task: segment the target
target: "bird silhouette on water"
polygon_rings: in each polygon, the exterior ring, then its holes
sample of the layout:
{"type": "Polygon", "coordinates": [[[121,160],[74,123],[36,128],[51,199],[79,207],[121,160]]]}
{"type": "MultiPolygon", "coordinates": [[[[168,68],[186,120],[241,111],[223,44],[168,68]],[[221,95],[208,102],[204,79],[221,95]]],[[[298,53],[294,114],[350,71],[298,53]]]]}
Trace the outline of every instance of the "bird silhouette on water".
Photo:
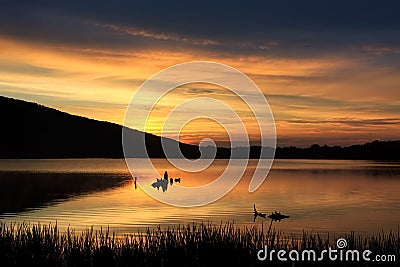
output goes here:
{"type": "Polygon", "coordinates": [[[265,218],[267,217],[271,220],[267,234],[269,236],[271,230],[272,224],[275,221],[279,221],[279,222],[284,219],[290,217],[287,215],[281,214],[281,213],[276,211],[271,213],[270,215],[266,216],[266,214],[265,213],[261,213],[256,210],[255,203],[253,207],[254,209],[254,217],[253,221],[255,222],[255,221],[257,217],[261,217],[265,218]]]}
{"type": "Polygon", "coordinates": [[[282,214],[281,213],[276,211],[271,213],[270,215],[266,216],[266,213],[262,213],[257,211],[255,204],[253,205],[254,211],[254,221],[253,219],[254,223],[257,217],[267,218],[265,217],[267,217],[271,219],[273,221],[280,221],[284,219],[289,218],[290,216],[282,214]]]}
{"type": "Polygon", "coordinates": [[[289,218],[290,216],[279,213],[281,212],[276,212],[276,211],[274,212],[269,215],[268,214],[268,218],[269,218],[274,221],[280,221],[284,219],[289,218]]]}
{"type": "Polygon", "coordinates": [[[255,219],[258,217],[261,217],[266,218],[266,213],[262,213],[257,211],[255,205],[255,204],[253,205],[254,211],[254,220],[253,220],[255,223],[255,219]]]}

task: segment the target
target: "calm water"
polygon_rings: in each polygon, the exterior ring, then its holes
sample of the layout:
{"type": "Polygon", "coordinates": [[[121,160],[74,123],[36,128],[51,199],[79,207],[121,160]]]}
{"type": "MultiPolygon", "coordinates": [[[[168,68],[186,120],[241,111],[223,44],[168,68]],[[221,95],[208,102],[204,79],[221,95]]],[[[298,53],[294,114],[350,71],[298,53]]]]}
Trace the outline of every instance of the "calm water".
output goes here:
{"type": "MultiPolygon", "coordinates": [[[[89,176],[110,179],[121,176],[126,181],[113,187],[105,186],[100,190],[86,189],[75,194],[70,191],[63,192],[62,197],[47,198],[40,203],[14,212],[1,212],[0,220],[4,222],[56,223],[62,228],[69,226],[79,230],[91,226],[108,226],[119,233],[128,233],[159,225],[163,227],[197,221],[218,223],[232,221],[240,225],[270,225],[268,220],[260,218],[253,222],[253,202],[259,211],[269,213],[275,210],[290,215],[289,219],[274,223],[273,227],[283,230],[286,234],[299,233],[304,230],[322,233],[340,233],[352,231],[362,234],[368,234],[391,230],[397,231],[400,224],[400,163],[363,161],[313,160],[276,160],[266,181],[255,193],[248,193],[247,189],[257,161],[250,161],[242,180],[228,195],[213,203],[202,207],[186,208],[172,207],[154,200],[139,188],[135,189],[124,161],[119,159],[72,159],[70,160],[0,160],[1,179],[23,176],[30,182],[44,175],[50,180],[57,176],[58,186],[64,186],[61,182],[64,176],[75,177],[78,183],[89,176]]],[[[173,168],[164,160],[158,159],[153,162],[161,175],[167,168],[171,177],[181,177],[181,186],[190,186],[206,184],[223,172],[228,160],[216,160],[211,167],[201,173],[184,173],[173,168]]],[[[5,183],[12,190],[19,190],[22,185],[5,183]]],[[[137,167],[138,180],[147,172],[137,167]]],[[[7,199],[2,205],[10,205],[19,199],[7,199]]],[[[23,190],[23,196],[31,195],[28,188],[23,190]]],[[[172,194],[173,190],[164,192],[159,188],[161,194],[172,194]]],[[[140,167],[140,159],[136,165],[140,167]]],[[[69,187],[71,182],[67,180],[69,187]]]]}

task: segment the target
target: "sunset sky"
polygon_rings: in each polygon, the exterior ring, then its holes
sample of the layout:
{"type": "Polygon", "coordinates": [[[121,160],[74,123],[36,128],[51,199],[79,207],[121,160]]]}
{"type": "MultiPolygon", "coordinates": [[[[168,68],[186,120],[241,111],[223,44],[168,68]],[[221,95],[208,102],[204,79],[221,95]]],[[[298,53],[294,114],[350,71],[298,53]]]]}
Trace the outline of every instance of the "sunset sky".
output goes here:
{"type": "MultiPolygon", "coordinates": [[[[252,78],[267,98],[275,118],[279,146],[307,146],[314,143],[333,145],[357,144],[377,139],[400,139],[400,5],[395,1],[294,1],[181,1],[96,1],[2,1],[0,9],[0,95],[35,102],[77,115],[122,124],[127,104],[140,84],[157,72],[172,65],[189,61],[213,61],[229,65],[243,72],[252,78]]],[[[224,89],[203,84],[195,84],[173,90],[160,105],[159,111],[155,111],[148,131],[158,134],[164,113],[182,101],[197,96],[214,97],[233,106],[246,117],[246,108],[239,99],[224,89]]],[[[180,140],[194,144],[204,137],[215,137],[218,143],[226,141],[224,130],[214,122],[200,119],[186,126],[180,140]]],[[[250,118],[247,126],[255,142],[258,135],[251,131],[254,121],[250,118]]]]}

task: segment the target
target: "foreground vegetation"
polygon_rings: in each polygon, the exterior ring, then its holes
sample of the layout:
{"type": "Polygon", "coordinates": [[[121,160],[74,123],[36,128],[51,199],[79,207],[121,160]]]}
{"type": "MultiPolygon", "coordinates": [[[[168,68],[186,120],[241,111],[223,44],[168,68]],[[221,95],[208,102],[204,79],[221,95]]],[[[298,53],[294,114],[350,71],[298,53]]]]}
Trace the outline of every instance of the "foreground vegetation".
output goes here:
{"type": "MultiPolygon", "coordinates": [[[[336,238],[328,236],[324,238],[317,234],[311,234],[305,233],[301,236],[285,236],[279,231],[272,230],[268,232],[256,227],[246,228],[236,226],[231,223],[218,225],[212,224],[193,224],[167,229],[158,228],[133,235],[118,236],[108,230],[93,231],[93,227],[79,234],[69,228],[66,232],[60,232],[56,225],[0,224],[0,266],[7,266],[261,266],[265,265],[274,266],[381,266],[374,262],[343,262],[337,261],[331,262],[327,259],[322,262],[294,262],[281,262],[275,257],[273,262],[269,261],[260,262],[257,258],[257,252],[266,245],[271,249],[297,250],[301,252],[305,249],[313,249],[319,252],[329,247],[336,248],[336,238]]],[[[400,237],[398,232],[382,233],[368,237],[356,236],[352,234],[344,236],[348,243],[347,248],[363,250],[370,249],[374,254],[395,255],[397,262],[385,262],[382,266],[399,266],[400,252],[400,237]]]]}

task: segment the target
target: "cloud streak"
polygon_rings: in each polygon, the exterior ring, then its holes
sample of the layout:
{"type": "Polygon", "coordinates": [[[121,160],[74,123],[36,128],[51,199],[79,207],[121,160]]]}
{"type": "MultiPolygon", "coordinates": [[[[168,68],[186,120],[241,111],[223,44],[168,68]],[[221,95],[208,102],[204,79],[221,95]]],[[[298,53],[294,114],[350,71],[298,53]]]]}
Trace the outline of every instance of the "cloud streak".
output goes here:
{"type": "Polygon", "coordinates": [[[133,1],[113,1],[98,0],[88,1],[6,1],[0,12],[0,34],[19,39],[44,43],[65,44],[75,47],[119,49],[136,48],[166,47],[177,46],[183,48],[203,47],[216,53],[248,54],[293,57],[318,55],[358,48],[369,53],[393,51],[400,40],[399,30],[400,20],[395,11],[399,9],[399,2],[391,1],[380,4],[361,1],[325,3],[318,1],[297,2],[293,3],[264,1],[253,3],[242,1],[204,1],[200,2],[162,1],[141,2],[133,1]],[[379,49],[370,47],[384,47],[379,49]]]}
{"type": "Polygon", "coordinates": [[[372,126],[393,125],[399,125],[400,123],[400,118],[393,118],[371,119],[366,119],[362,120],[358,119],[340,118],[333,120],[316,121],[300,119],[287,120],[286,122],[290,123],[303,124],[343,124],[349,126],[357,127],[362,126],[372,126]]]}

